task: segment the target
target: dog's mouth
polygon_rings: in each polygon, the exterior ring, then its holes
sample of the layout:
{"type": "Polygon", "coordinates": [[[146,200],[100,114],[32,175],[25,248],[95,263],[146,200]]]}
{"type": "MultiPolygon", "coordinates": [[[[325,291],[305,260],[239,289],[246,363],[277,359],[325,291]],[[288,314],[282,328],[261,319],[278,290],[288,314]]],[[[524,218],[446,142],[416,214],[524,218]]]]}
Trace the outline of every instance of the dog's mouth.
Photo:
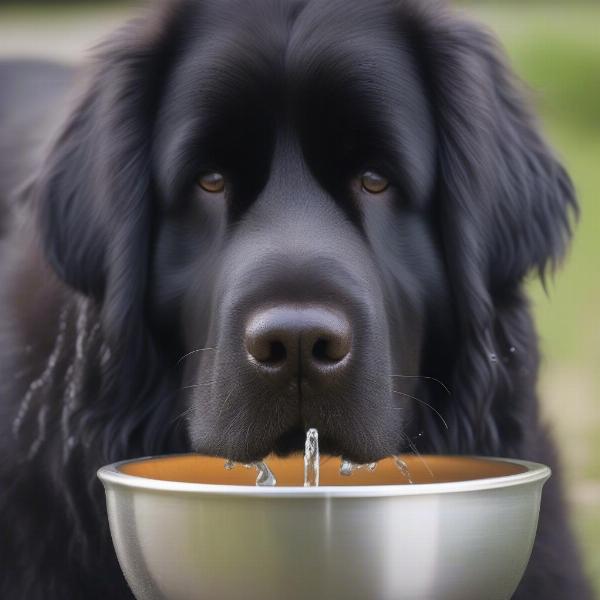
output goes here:
{"type": "Polygon", "coordinates": [[[191,447],[196,452],[220,457],[243,463],[263,460],[270,455],[283,457],[304,452],[308,430],[313,428],[318,431],[320,454],[338,457],[359,464],[374,462],[403,451],[406,435],[410,434],[411,419],[407,417],[407,412],[380,402],[380,406],[368,406],[363,412],[347,410],[343,412],[336,406],[330,408],[336,410],[335,417],[324,413],[324,408],[307,403],[305,412],[292,400],[283,399],[278,406],[279,412],[251,408],[243,412],[234,409],[237,405],[230,401],[226,405],[230,410],[213,420],[202,418],[204,403],[197,402],[193,413],[189,413],[188,420],[191,447]]]}
{"type": "Polygon", "coordinates": [[[277,438],[276,439],[273,444],[272,452],[278,456],[284,457],[303,450],[306,437],[306,433],[301,426],[297,425],[286,431],[277,438]]]}
{"type": "MultiPolygon", "coordinates": [[[[283,457],[288,456],[295,453],[304,451],[307,432],[300,426],[296,426],[281,434],[275,441],[272,448],[272,453],[278,456],[283,457]]],[[[319,446],[320,452],[324,454],[337,455],[346,457],[346,451],[337,443],[326,436],[319,436],[319,446]]]]}
{"type": "MultiPolygon", "coordinates": [[[[319,452],[324,455],[337,456],[359,463],[363,463],[374,462],[383,458],[394,453],[398,450],[390,448],[388,452],[382,452],[381,448],[369,450],[358,451],[350,445],[341,443],[330,435],[325,431],[319,431],[319,452]]],[[[307,435],[307,431],[302,425],[295,425],[278,436],[272,443],[270,450],[267,454],[273,454],[279,457],[285,457],[295,454],[304,452],[307,435]]]]}

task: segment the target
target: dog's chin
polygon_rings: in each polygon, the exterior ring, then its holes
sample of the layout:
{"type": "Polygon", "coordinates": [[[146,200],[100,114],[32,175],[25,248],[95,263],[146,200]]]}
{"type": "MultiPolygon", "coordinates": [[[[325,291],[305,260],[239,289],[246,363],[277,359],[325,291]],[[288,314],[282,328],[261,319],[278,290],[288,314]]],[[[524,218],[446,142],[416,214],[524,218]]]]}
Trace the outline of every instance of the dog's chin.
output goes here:
{"type": "MultiPolygon", "coordinates": [[[[304,423],[296,422],[287,425],[278,431],[266,428],[259,433],[255,428],[255,435],[249,436],[245,435],[237,436],[220,432],[214,427],[189,432],[193,450],[201,454],[217,456],[243,463],[262,460],[271,455],[283,457],[304,452],[307,428],[304,423]]],[[[320,455],[338,456],[359,464],[377,461],[388,456],[395,455],[401,451],[398,440],[402,437],[393,434],[399,430],[403,430],[403,423],[390,424],[387,432],[371,431],[367,428],[354,433],[348,428],[341,431],[332,431],[325,427],[317,427],[319,446],[320,455]]],[[[240,433],[246,433],[248,428],[240,427],[240,433]]]]}

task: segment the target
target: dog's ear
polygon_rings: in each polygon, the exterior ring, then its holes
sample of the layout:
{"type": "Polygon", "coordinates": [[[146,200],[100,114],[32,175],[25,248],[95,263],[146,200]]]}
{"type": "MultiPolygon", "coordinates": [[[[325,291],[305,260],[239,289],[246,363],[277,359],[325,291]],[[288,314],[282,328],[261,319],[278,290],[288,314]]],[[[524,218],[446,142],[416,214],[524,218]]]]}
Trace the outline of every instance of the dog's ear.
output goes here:
{"type": "Polygon", "coordinates": [[[80,99],[68,118],[62,132],[48,155],[36,186],[40,227],[45,254],[60,277],[73,288],[98,300],[103,306],[103,320],[118,337],[124,325],[135,323],[143,312],[141,305],[144,296],[149,253],[149,237],[152,224],[152,200],[153,188],[150,151],[153,119],[165,74],[174,47],[176,11],[166,9],[151,13],[130,23],[99,47],[86,79],[80,99]]]}
{"type": "Polygon", "coordinates": [[[552,269],[563,255],[570,236],[570,217],[578,210],[572,186],[565,171],[542,138],[525,102],[524,97],[493,37],[485,29],[438,5],[433,10],[422,5],[411,12],[405,24],[405,32],[413,39],[426,84],[430,92],[437,125],[439,182],[438,187],[439,224],[459,321],[460,351],[456,362],[453,407],[447,412],[449,420],[456,419],[449,432],[450,446],[454,451],[496,451],[501,436],[506,440],[520,432],[498,431],[500,427],[512,428],[509,411],[520,408],[500,406],[499,398],[506,397],[507,370],[515,360],[525,360],[525,330],[531,335],[529,323],[517,310],[524,305],[520,285],[528,272],[536,269],[542,276],[549,265],[552,269]]]}
{"type": "Polygon", "coordinates": [[[467,241],[473,245],[472,257],[479,265],[491,288],[499,289],[519,283],[530,270],[535,269],[542,275],[547,266],[554,267],[563,255],[570,235],[570,215],[578,210],[569,177],[539,133],[538,126],[528,107],[523,86],[517,81],[493,35],[482,26],[442,9],[434,15],[422,16],[418,34],[426,49],[421,55],[429,88],[432,92],[438,128],[440,178],[443,196],[441,207],[446,219],[461,218],[460,231],[469,233],[467,241]]]}
{"type": "MultiPolygon", "coordinates": [[[[59,277],[77,291],[94,299],[101,311],[102,336],[107,348],[104,352],[102,386],[96,403],[86,408],[86,438],[99,444],[108,460],[131,453],[131,439],[142,430],[147,438],[164,433],[169,403],[152,402],[151,396],[158,398],[161,383],[157,381],[161,370],[155,366],[160,359],[146,322],[146,288],[151,252],[154,194],[151,153],[153,126],[163,85],[179,43],[184,0],[166,4],[129,23],[99,48],[85,81],[80,99],[70,114],[61,133],[49,153],[36,184],[36,202],[43,251],[59,277]],[[143,420],[155,420],[141,429],[143,420]]],[[[143,439],[138,447],[141,453],[155,452],[158,441],[143,439]]]]}

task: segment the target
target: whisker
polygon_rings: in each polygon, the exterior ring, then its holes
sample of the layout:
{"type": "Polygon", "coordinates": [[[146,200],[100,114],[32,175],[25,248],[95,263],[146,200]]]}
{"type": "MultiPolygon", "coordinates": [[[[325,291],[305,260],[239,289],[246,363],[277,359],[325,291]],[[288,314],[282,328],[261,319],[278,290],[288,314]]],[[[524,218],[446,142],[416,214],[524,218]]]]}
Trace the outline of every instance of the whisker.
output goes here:
{"type": "Polygon", "coordinates": [[[433,472],[421,454],[418,450],[415,445],[406,434],[402,433],[402,436],[407,442],[412,451],[418,458],[422,463],[432,478],[434,478],[433,472]]]}
{"type": "Polygon", "coordinates": [[[447,430],[449,429],[448,425],[441,413],[432,406],[426,402],[416,397],[401,391],[396,390],[392,390],[393,393],[401,394],[414,400],[431,409],[435,413],[436,413],[444,425],[447,430]]]}
{"type": "Polygon", "coordinates": [[[206,386],[212,385],[217,382],[216,381],[207,382],[207,383],[188,385],[189,386],[184,386],[178,389],[178,391],[206,386]]]}
{"type": "Polygon", "coordinates": [[[394,374],[389,377],[396,378],[414,378],[425,379],[433,381],[439,384],[449,396],[451,392],[447,386],[440,380],[433,377],[428,376],[412,375],[408,375],[394,374]]]}
{"type": "MultiPolygon", "coordinates": [[[[178,388],[177,392],[179,392],[188,389],[193,389],[197,388],[211,385],[216,383],[216,379],[215,381],[205,382],[207,383],[196,384],[185,386],[178,388]]],[[[181,413],[173,418],[171,422],[171,425],[178,421],[179,421],[193,410],[193,405],[186,409],[181,413]]]]}
{"type": "Polygon", "coordinates": [[[172,419],[170,425],[172,425],[181,420],[193,411],[194,406],[192,405],[187,408],[177,415],[172,419]]]}
{"type": "Polygon", "coordinates": [[[212,350],[216,351],[218,349],[215,347],[204,347],[206,348],[201,348],[193,350],[185,354],[178,360],[176,364],[178,365],[184,360],[188,357],[196,353],[206,351],[208,350],[212,350]]]}
{"type": "Polygon", "coordinates": [[[236,386],[234,384],[226,396],[224,401],[222,402],[218,412],[218,418],[219,420],[222,416],[224,408],[227,404],[234,391],[236,390],[236,386]]]}

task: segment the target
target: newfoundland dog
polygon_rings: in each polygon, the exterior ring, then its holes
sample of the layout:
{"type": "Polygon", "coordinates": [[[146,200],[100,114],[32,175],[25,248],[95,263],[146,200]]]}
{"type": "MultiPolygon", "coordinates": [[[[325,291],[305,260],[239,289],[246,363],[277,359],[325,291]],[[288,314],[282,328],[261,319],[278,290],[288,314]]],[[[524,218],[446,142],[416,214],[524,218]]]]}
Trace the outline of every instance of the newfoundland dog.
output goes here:
{"type": "Polygon", "coordinates": [[[555,474],[545,488],[538,534],[530,565],[515,597],[582,600],[590,595],[567,518],[553,441],[541,422],[535,389],[538,366],[537,338],[522,284],[530,270],[542,276],[563,257],[577,205],[569,178],[542,138],[490,33],[437,3],[420,0],[177,0],[153,7],[107,40],[84,70],[32,61],[4,62],[0,69],[0,597],[6,600],[81,600],[130,598],[110,541],[102,489],[94,474],[105,463],[144,455],[196,451],[243,461],[300,450],[307,426],[318,428],[324,451],[363,463],[403,451],[519,457],[552,465],[555,474]]]}

